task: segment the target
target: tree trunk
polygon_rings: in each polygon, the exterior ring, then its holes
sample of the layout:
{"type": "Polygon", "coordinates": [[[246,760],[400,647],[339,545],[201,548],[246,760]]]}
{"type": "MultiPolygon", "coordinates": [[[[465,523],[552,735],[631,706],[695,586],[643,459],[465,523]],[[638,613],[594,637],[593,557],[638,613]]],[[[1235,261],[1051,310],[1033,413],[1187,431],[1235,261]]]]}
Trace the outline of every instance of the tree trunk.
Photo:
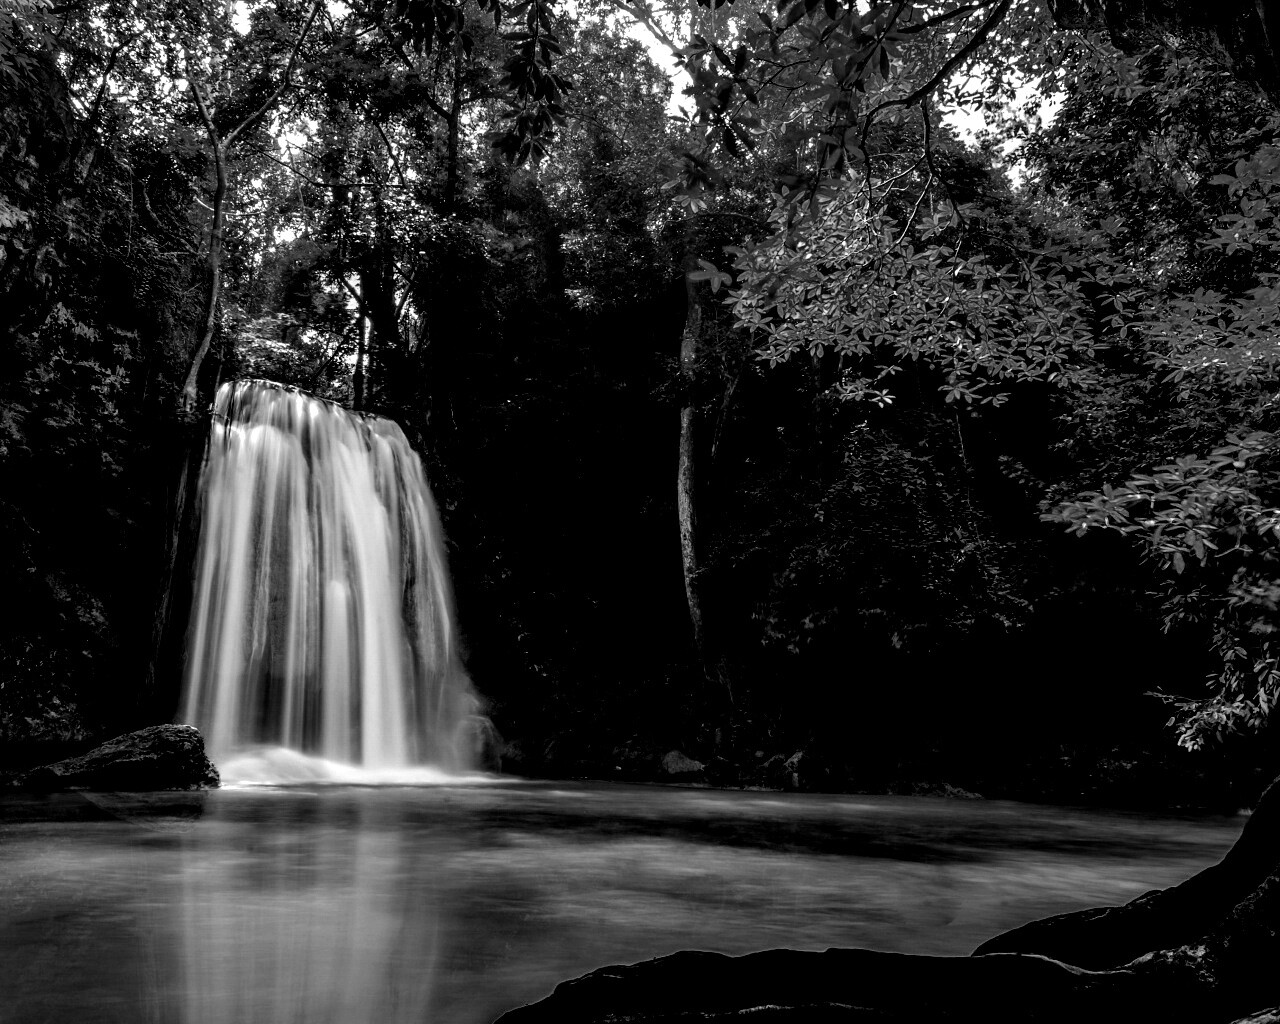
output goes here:
{"type": "Polygon", "coordinates": [[[394,388],[387,388],[396,381],[400,343],[399,320],[397,310],[395,272],[392,241],[384,197],[379,189],[373,196],[375,229],[373,249],[360,270],[360,289],[370,323],[366,354],[368,365],[365,375],[364,394],[367,402],[387,402],[394,388]]]}
{"type": "Polygon", "coordinates": [[[190,418],[199,404],[199,375],[216,331],[222,279],[222,262],[227,181],[226,170],[226,153],[222,143],[214,143],[214,156],[216,182],[212,206],[212,225],[206,265],[208,280],[205,314],[198,342],[188,365],[188,370],[181,396],[181,412],[190,418]]]}
{"type": "Polygon", "coordinates": [[[696,495],[696,443],[695,376],[697,357],[697,341],[701,326],[701,311],[692,282],[686,278],[686,320],[681,338],[680,360],[682,383],[677,481],[677,505],[684,585],[695,646],[700,660],[706,665],[706,648],[703,612],[698,579],[699,567],[698,559],[696,495]]]}
{"type": "Polygon", "coordinates": [[[362,312],[357,311],[357,326],[358,330],[356,360],[353,375],[353,407],[355,411],[362,411],[364,407],[364,368],[366,344],[366,326],[367,322],[362,312]]]}
{"type": "MultiPolygon", "coordinates": [[[[686,316],[680,346],[681,400],[677,476],[677,509],[684,585],[695,649],[708,689],[708,710],[713,720],[722,720],[732,730],[733,695],[726,672],[718,660],[708,633],[704,604],[699,556],[697,446],[697,374],[702,326],[702,311],[694,282],[688,275],[697,268],[693,239],[693,228],[691,220],[686,230],[685,281],[686,316]]],[[[717,728],[717,744],[722,735],[717,728]]]]}
{"type": "MultiPolygon", "coordinates": [[[[276,87],[259,106],[228,132],[221,134],[216,124],[216,110],[200,88],[196,62],[189,55],[187,70],[190,90],[213,151],[216,178],[212,209],[212,222],[209,249],[206,265],[208,272],[208,301],[201,334],[190,361],[185,383],[180,396],[180,415],[189,420],[199,402],[199,375],[204,360],[209,352],[216,327],[220,297],[227,179],[226,160],[237,139],[271,110],[289,86],[292,72],[301,47],[320,11],[321,0],[315,0],[304,24],[296,37],[276,87]]],[[[229,21],[229,13],[223,17],[229,21]]]]}
{"type": "Polygon", "coordinates": [[[448,119],[446,177],[443,203],[445,210],[452,211],[457,207],[460,190],[460,125],[463,102],[462,73],[464,68],[463,55],[460,50],[455,53],[450,107],[448,119]]]}
{"type": "Polygon", "coordinates": [[[399,330],[395,307],[395,292],[387,287],[380,257],[377,256],[378,265],[360,271],[361,292],[368,310],[369,325],[365,349],[366,368],[362,379],[362,402],[366,405],[388,401],[388,385],[394,382],[396,354],[399,343],[399,330]]]}

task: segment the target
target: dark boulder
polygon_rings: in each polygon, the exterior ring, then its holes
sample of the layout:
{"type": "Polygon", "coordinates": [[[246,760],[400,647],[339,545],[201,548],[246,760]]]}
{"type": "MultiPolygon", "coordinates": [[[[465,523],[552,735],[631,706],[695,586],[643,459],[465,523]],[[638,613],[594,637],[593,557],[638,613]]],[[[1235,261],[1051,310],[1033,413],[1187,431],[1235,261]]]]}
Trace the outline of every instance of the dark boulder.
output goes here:
{"type": "Polygon", "coordinates": [[[45,792],[71,790],[136,792],[217,788],[220,782],[217,769],[205,754],[203,738],[195,727],[187,725],[156,725],[119,736],[81,756],[59,761],[9,778],[6,783],[12,787],[45,792]]]}
{"type": "Polygon", "coordinates": [[[981,1021],[985,1024],[1079,1024],[1083,1022],[1152,1020],[1167,1024],[1229,1024],[1249,1009],[1241,1004],[1214,1006],[1213,988],[1201,984],[1193,971],[1174,971],[1154,962],[1146,971],[1089,973],[1042,957],[1015,955],[972,957],[917,956],[860,949],[833,949],[822,952],[771,950],[739,956],[689,950],[630,966],[605,967],[558,986],[548,998],[500,1017],[500,1024],[671,1024],[689,1022],[728,1024],[742,1020],[812,1024],[831,1022],[914,1024],[981,1021]]]}

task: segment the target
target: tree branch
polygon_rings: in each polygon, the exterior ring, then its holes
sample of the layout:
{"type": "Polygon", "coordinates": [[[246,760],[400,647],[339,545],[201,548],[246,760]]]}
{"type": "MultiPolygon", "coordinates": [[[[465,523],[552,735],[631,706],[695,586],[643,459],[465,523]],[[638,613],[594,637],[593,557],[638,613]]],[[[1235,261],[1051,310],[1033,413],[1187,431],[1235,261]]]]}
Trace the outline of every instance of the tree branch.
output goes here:
{"type": "MultiPolygon", "coordinates": [[[[930,94],[950,76],[953,71],[978,49],[1007,14],[1013,0],[999,0],[998,6],[969,39],[926,83],[904,97],[883,101],[871,110],[864,118],[860,141],[869,192],[872,187],[871,157],[867,145],[868,136],[878,114],[897,106],[908,108],[926,100],[930,94]]],[[[926,148],[929,139],[926,126],[926,148]]]]}
{"type": "Polygon", "coordinates": [[[307,20],[293,46],[278,85],[260,106],[237,125],[227,136],[224,144],[228,149],[242,133],[261,117],[268,112],[289,85],[293,68],[302,45],[321,9],[324,0],[315,0],[307,20]]]}
{"type": "Polygon", "coordinates": [[[902,34],[913,34],[922,32],[975,11],[991,6],[997,0],[980,0],[980,2],[970,3],[953,11],[944,13],[917,23],[904,26],[897,30],[902,34]]]}
{"type": "MultiPolygon", "coordinates": [[[[380,21],[379,28],[392,49],[401,60],[409,72],[421,80],[421,75],[417,67],[404,51],[403,47],[391,34],[380,21]]],[[[451,119],[451,113],[428,91],[424,90],[423,98],[428,106],[440,117],[448,123],[451,119]]]]}
{"type": "Polygon", "coordinates": [[[362,294],[355,289],[347,280],[345,275],[337,275],[339,280],[342,285],[356,301],[358,310],[365,319],[372,321],[372,313],[369,309],[362,294]]]}
{"type": "Polygon", "coordinates": [[[685,60],[680,47],[656,22],[651,11],[639,0],[629,3],[625,0],[611,0],[613,6],[632,17],[647,29],[659,42],[670,50],[683,67],[685,60]]]}
{"type": "Polygon", "coordinates": [[[407,188],[404,171],[391,143],[381,123],[374,121],[374,124],[386,148],[387,154],[396,172],[401,187],[407,188]]]}
{"type": "Polygon", "coordinates": [[[894,243],[895,248],[903,242],[933,182],[934,178],[932,171],[930,171],[927,179],[918,197],[914,206],[903,227],[902,231],[894,243]]]}
{"type": "MultiPolygon", "coordinates": [[[[266,149],[255,149],[250,152],[263,157],[285,169],[301,180],[318,188],[328,189],[336,185],[346,188],[411,188],[408,184],[401,186],[385,182],[338,179],[326,182],[313,178],[297,168],[295,164],[281,159],[266,149]]],[[[312,155],[300,147],[295,147],[308,155],[312,155]]]]}
{"type": "Polygon", "coordinates": [[[878,114],[894,107],[911,107],[925,99],[983,44],[991,33],[1006,16],[1012,4],[1012,0],[999,0],[998,6],[969,39],[954,55],[945,62],[935,75],[917,89],[904,97],[884,101],[873,108],[867,118],[868,126],[878,114]]]}
{"type": "MultiPolygon", "coordinates": [[[[209,139],[215,148],[220,147],[220,141],[212,118],[212,114],[207,102],[194,76],[189,76],[189,88],[195,100],[197,108],[209,139]]],[[[190,67],[190,58],[188,54],[188,66],[190,67]]]]}
{"type": "Polygon", "coordinates": [[[92,104],[87,113],[84,131],[86,135],[96,121],[105,96],[110,76],[122,52],[138,37],[138,33],[130,33],[111,51],[104,69],[102,79],[92,104]]]}
{"type": "Polygon", "coordinates": [[[400,321],[404,308],[411,296],[415,275],[406,275],[396,267],[397,271],[405,281],[405,288],[396,303],[395,312],[397,323],[400,321]]]}
{"type": "Polygon", "coordinates": [[[931,123],[928,98],[921,99],[921,109],[923,124],[924,157],[931,177],[939,181],[946,193],[946,197],[962,227],[967,226],[967,222],[952,192],[950,182],[939,171],[935,163],[932,145],[932,127],[931,123]]]}

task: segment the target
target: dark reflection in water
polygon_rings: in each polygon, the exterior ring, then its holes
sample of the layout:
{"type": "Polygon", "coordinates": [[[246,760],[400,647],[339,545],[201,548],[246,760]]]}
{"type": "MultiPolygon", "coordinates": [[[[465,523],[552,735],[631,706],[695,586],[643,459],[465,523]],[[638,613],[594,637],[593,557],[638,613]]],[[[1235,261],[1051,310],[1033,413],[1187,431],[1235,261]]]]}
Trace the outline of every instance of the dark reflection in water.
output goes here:
{"type": "Polygon", "coordinates": [[[229,791],[144,797],[113,795],[0,798],[0,1021],[213,1024],[476,1024],[547,992],[556,982],[604,963],[634,961],[685,947],[738,952],[777,946],[819,949],[837,945],[962,955],[993,933],[1042,915],[1129,899],[1148,889],[1171,884],[1221,857],[1243,821],[1080,811],[1007,803],[717,792],[685,789],[504,783],[463,787],[229,791]]]}

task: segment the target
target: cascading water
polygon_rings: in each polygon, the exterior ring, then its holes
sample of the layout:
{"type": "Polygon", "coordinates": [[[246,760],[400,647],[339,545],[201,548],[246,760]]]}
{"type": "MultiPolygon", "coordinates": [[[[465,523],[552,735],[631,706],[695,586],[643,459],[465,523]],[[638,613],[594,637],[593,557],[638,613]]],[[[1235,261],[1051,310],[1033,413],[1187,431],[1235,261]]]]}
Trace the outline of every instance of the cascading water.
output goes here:
{"type": "Polygon", "coordinates": [[[452,599],[439,518],[419,459],[395,422],[353,414],[331,403],[270,382],[249,380],[223,385],[218,392],[201,484],[201,526],[185,678],[184,719],[202,728],[210,754],[222,767],[231,756],[262,747],[283,748],[366,769],[393,769],[428,764],[449,772],[466,771],[474,761],[478,701],[459,657],[452,599]]]}

